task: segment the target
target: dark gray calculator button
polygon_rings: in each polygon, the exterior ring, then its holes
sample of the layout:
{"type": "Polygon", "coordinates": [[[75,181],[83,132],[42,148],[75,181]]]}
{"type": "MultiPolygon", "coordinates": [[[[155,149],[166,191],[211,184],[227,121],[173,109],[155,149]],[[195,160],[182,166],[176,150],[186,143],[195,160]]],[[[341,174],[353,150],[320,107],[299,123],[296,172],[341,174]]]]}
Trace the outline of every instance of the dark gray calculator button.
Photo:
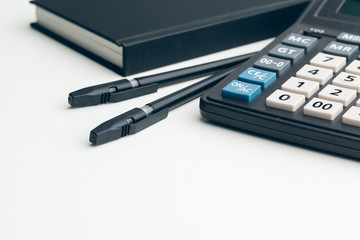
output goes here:
{"type": "Polygon", "coordinates": [[[301,48],[291,47],[293,46],[288,46],[281,44],[277,44],[269,53],[269,55],[286,59],[292,61],[292,63],[296,63],[300,60],[305,56],[305,50],[301,48]]]}
{"type": "Polygon", "coordinates": [[[355,45],[353,45],[332,41],[325,47],[324,52],[331,54],[332,54],[345,57],[349,60],[355,58],[359,51],[359,47],[355,45]]]}
{"type": "Polygon", "coordinates": [[[286,60],[278,58],[265,55],[256,61],[254,64],[255,67],[262,69],[276,72],[279,76],[286,72],[286,71],[290,69],[291,63],[289,60],[286,60]]]}
{"type": "Polygon", "coordinates": [[[314,37],[306,36],[299,34],[295,33],[291,33],[281,42],[284,44],[289,45],[297,47],[304,48],[307,52],[314,48],[316,45],[318,40],[314,37]]]}
{"type": "Polygon", "coordinates": [[[339,41],[348,43],[353,44],[360,45],[360,35],[356,35],[343,32],[337,36],[337,40],[339,41]]]}

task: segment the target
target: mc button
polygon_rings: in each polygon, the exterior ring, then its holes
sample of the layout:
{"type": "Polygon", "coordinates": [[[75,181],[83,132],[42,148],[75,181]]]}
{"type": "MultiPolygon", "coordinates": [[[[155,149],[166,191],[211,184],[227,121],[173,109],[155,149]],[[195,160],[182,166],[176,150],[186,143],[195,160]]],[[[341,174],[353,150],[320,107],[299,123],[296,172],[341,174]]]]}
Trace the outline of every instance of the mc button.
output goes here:
{"type": "Polygon", "coordinates": [[[288,35],[282,42],[284,44],[297,47],[304,48],[307,52],[314,48],[316,45],[318,40],[314,37],[306,36],[294,33],[292,33],[288,35]]]}

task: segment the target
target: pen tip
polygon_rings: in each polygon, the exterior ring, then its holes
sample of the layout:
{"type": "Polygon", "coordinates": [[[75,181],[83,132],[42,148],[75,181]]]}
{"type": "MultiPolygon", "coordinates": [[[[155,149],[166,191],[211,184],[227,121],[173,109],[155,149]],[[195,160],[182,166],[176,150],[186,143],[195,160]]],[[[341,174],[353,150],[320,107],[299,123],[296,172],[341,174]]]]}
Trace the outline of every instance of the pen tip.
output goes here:
{"type": "Polygon", "coordinates": [[[93,145],[98,145],[97,138],[97,134],[95,132],[91,131],[90,135],[89,140],[93,145]]]}
{"type": "Polygon", "coordinates": [[[74,98],[73,98],[72,94],[69,94],[68,98],[68,102],[70,106],[73,106],[73,102],[74,98]]]}

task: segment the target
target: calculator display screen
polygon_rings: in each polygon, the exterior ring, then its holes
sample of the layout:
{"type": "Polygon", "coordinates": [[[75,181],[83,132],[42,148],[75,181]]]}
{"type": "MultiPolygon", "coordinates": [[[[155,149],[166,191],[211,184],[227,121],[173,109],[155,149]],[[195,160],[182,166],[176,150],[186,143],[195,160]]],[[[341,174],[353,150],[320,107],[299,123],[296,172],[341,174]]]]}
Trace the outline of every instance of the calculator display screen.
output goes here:
{"type": "Polygon", "coordinates": [[[342,7],[341,6],[340,13],[348,15],[359,16],[360,18],[360,0],[346,0],[342,7]]]}

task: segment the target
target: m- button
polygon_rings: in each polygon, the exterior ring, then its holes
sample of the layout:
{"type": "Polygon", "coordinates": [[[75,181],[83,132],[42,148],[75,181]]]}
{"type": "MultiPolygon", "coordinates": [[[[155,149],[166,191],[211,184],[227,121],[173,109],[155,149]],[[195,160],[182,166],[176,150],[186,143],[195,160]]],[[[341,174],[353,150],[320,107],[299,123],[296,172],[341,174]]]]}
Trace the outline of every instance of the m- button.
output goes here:
{"type": "Polygon", "coordinates": [[[343,42],[353,44],[360,45],[360,35],[356,35],[343,32],[341,34],[337,36],[337,40],[343,42]]]}
{"type": "Polygon", "coordinates": [[[307,52],[314,48],[316,45],[318,40],[316,39],[318,38],[307,36],[302,35],[300,34],[292,33],[288,35],[282,42],[284,44],[296,47],[304,48],[307,52]]]}

